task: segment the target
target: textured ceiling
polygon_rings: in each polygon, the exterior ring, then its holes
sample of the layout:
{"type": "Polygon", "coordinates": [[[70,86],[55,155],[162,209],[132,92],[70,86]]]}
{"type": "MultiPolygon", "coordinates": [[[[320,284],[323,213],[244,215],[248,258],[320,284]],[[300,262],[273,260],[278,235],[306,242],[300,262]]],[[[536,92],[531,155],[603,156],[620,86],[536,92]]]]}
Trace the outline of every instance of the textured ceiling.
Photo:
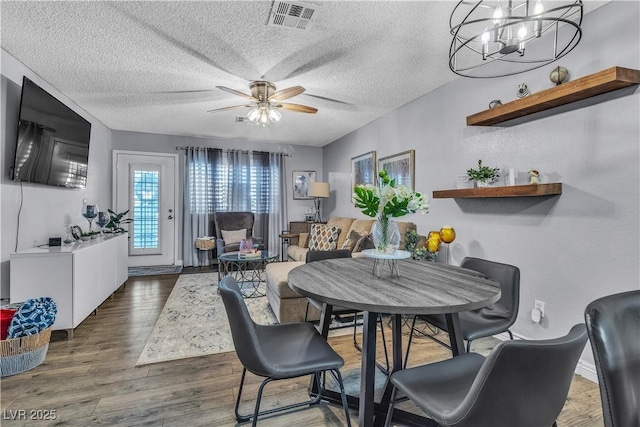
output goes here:
{"type": "Polygon", "coordinates": [[[143,132],[319,146],[323,146],[344,135],[456,78],[447,66],[449,42],[448,17],[456,3],[449,1],[309,1],[304,3],[317,6],[312,23],[306,31],[266,26],[272,6],[272,1],[86,2],[17,2],[1,1],[1,44],[4,49],[111,129],[143,132]],[[215,87],[224,86],[247,93],[249,80],[271,80],[281,89],[297,85],[305,87],[306,92],[287,101],[319,108],[316,115],[284,111],[280,122],[265,129],[250,123],[235,123],[235,117],[247,114],[248,108],[214,113],[207,110],[246,103],[242,99],[215,87]]]}

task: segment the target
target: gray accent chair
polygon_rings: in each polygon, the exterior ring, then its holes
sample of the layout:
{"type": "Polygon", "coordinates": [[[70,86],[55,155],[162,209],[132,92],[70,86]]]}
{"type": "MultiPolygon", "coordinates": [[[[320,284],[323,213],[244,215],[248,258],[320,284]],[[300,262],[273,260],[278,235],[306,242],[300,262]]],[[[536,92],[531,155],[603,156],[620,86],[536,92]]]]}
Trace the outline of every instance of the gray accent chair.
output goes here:
{"type": "MultiPolygon", "coordinates": [[[[467,311],[458,313],[463,333],[463,339],[467,341],[466,349],[469,353],[472,340],[505,332],[509,334],[510,340],[514,337],[509,329],[516,320],[519,308],[520,272],[517,267],[492,261],[471,257],[465,257],[460,264],[461,267],[479,272],[499,282],[501,286],[501,298],[495,303],[477,310],[467,311]]],[[[444,314],[417,316],[435,327],[447,332],[446,320],[444,314]]],[[[428,334],[426,336],[448,348],[447,344],[428,334]]],[[[412,333],[409,339],[407,351],[408,356],[411,343],[412,333]]],[[[416,318],[414,318],[412,328],[414,330],[416,318]]]]}
{"type": "Polygon", "coordinates": [[[500,342],[486,358],[478,353],[468,353],[435,363],[394,372],[389,378],[394,386],[391,398],[392,403],[387,414],[386,426],[390,424],[397,392],[403,393],[439,425],[462,427],[489,427],[506,426],[529,427],[556,426],[556,420],[565,403],[576,365],[588,339],[585,324],[579,324],[574,326],[566,336],[554,339],[535,341],[518,340],[500,342]]]}
{"type": "Polygon", "coordinates": [[[256,426],[258,417],[302,406],[317,404],[321,399],[323,384],[320,380],[321,373],[329,372],[339,386],[348,427],[351,425],[342,377],[339,369],[344,365],[344,361],[317,331],[314,326],[308,323],[293,323],[269,325],[258,325],[252,320],[238,285],[233,276],[225,276],[218,287],[227,313],[236,354],[243,366],[242,374],[235,407],[235,415],[238,422],[252,421],[252,426],[256,426]],[[317,396],[309,400],[259,412],[263,388],[271,381],[305,376],[313,375],[321,388],[317,396]],[[253,414],[241,415],[238,411],[247,369],[255,375],[265,378],[260,385],[253,414]]]}
{"type": "Polygon", "coordinates": [[[609,427],[640,427],[640,290],[636,290],[603,297],[590,303],[585,310],[585,319],[595,361],[602,403],[604,426],[609,427]]]}
{"type": "Polygon", "coordinates": [[[240,242],[230,243],[226,243],[223,238],[222,230],[230,231],[246,229],[246,239],[252,239],[254,244],[262,245],[262,238],[253,236],[253,228],[255,218],[253,212],[214,212],[214,224],[216,235],[216,240],[217,254],[221,255],[227,252],[234,252],[239,251],[240,242]]]}

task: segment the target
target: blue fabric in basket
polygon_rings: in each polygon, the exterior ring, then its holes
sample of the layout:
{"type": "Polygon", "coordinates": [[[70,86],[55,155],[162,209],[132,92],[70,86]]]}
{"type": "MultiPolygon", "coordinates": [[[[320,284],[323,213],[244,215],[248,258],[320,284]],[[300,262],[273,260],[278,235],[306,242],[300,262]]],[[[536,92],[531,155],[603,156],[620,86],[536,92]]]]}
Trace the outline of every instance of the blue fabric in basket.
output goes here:
{"type": "Polygon", "coordinates": [[[57,311],[57,307],[53,299],[49,297],[43,297],[35,299],[29,299],[22,304],[14,315],[8,330],[7,339],[11,339],[40,333],[52,325],[53,325],[57,311]]]}

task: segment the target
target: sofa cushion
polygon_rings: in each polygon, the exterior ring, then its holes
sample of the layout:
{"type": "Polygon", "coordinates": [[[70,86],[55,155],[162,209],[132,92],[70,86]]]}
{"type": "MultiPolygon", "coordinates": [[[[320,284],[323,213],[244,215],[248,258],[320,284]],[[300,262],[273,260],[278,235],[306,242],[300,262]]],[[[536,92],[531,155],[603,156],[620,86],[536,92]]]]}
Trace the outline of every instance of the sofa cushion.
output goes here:
{"type": "Polygon", "coordinates": [[[320,224],[313,224],[311,228],[309,243],[309,250],[335,250],[337,247],[338,238],[340,231],[339,227],[320,224]]]}
{"type": "Polygon", "coordinates": [[[339,217],[332,217],[327,221],[327,226],[334,226],[339,228],[340,232],[337,243],[337,248],[341,248],[348,235],[351,225],[355,218],[339,217]]]}
{"type": "Polygon", "coordinates": [[[299,246],[303,248],[308,248],[309,238],[309,233],[299,233],[298,243],[298,247],[299,246]]]}
{"type": "Polygon", "coordinates": [[[369,234],[365,233],[362,234],[355,230],[352,230],[342,245],[341,249],[347,249],[352,252],[355,250],[356,246],[358,246],[361,241],[369,234]]]}
{"type": "Polygon", "coordinates": [[[306,254],[309,249],[308,248],[304,248],[296,245],[292,245],[288,247],[287,252],[288,258],[295,261],[305,261],[306,257],[306,254]]]}
{"type": "Polygon", "coordinates": [[[348,231],[348,236],[352,231],[356,231],[362,235],[370,234],[372,227],[376,220],[372,219],[355,219],[352,223],[348,231]]]}
{"type": "Polygon", "coordinates": [[[291,289],[288,284],[288,273],[294,268],[304,264],[304,262],[275,262],[273,263],[269,263],[265,268],[267,286],[277,295],[282,299],[293,298],[301,298],[301,295],[291,289]]]}

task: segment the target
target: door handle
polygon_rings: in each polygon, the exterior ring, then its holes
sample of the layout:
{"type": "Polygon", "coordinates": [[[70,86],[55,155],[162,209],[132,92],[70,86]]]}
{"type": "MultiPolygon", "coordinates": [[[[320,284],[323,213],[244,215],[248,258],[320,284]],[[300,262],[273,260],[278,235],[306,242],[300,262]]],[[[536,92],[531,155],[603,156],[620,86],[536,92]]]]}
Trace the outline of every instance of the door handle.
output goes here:
{"type": "Polygon", "coordinates": [[[170,214],[168,217],[169,220],[172,220],[173,218],[172,214],[171,216],[170,214]]]}

